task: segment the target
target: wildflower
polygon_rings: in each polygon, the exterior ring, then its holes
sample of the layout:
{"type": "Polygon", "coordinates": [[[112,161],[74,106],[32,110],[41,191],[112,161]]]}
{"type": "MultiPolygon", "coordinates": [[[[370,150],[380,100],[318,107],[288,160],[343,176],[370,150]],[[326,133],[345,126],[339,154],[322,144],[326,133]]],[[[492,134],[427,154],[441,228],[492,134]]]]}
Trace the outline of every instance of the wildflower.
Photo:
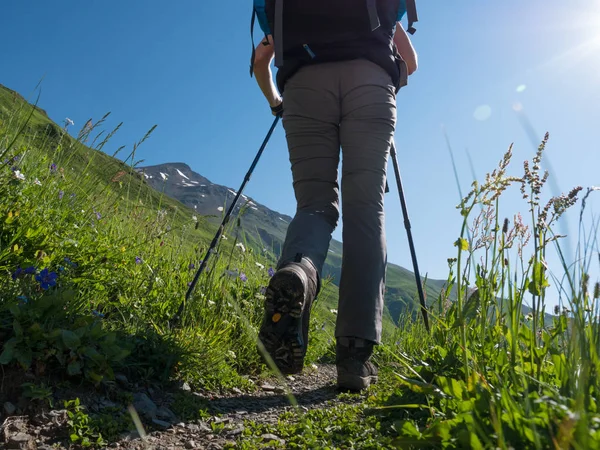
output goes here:
{"type": "Polygon", "coordinates": [[[25,176],[18,170],[14,170],[13,174],[16,179],[23,181],[25,180],[25,176]]]}
{"type": "Polygon", "coordinates": [[[338,310],[336,309],[330,309],[330,312],[333,314],[337,314],[338,312],[338,310]]]}
{"type": "Polygon", "coordinates": [[[264,265],[258,262],[255,262],[255,263],[260,269],[264,269],[265,267],[264,265]]]}
{"type": "Polygon", "coordinates": [[[240,277],[241,281],[245,283],[248,279],[246,275],[243,272],[241,273],[239,279],[240,277]]]}
{"type": "Polygon", "coordinates": [[[267,287],[265,286],[261,286],[261,289],[260,287],[259,291],[261,295],[266,295],[267,287]]]}
{"type": "Polygon", "coordinates": [[[271,266],[268,270],[268,273],[269,277],[273,277],[275,273],[274,269],[271,266]]]}
{"type": "Polygon", "coordinates": [[[54,163],[52,163],[50,167],[50,171],[53,172],[55,172],[57,169],[57,165],[54,163]]]}
{"type": "Polygon", "coordinates": [[[41,181],[40,183],[39,179],[36,178],[34,182],[34,184],[39,185],[37,186],[41,186],[41,181]]]}
{"type": "Polygon", "coordinates": [[[140,264],[142,263],[142,259],[138,256],[136,256],[135,260],[136,264],[140,264]]]}
{"type": "Polygon", "coordinates": [[[30,266],[26,268],[23,273],[26,275],[32,275],[36,273],[36,268],[34,266],[30,266]]]}
{"type": "Polygon", "coordinates": [[[69,257],[64,257],[64,262],[71,266],[72,267],[77,267],[77,264],[71,261],[69,257]]]}
{"type": "Polygon", "coordinates": [[[192,219],[194,222],[198,222],[198,219],[196,215],[194,215],[193,214],[192,219]]]}
{"type": "Polygon", "coordinates": [[[194,263],[190,263],[189,265],[189,269],[192,270],[195,268],[195,264],[194,263]]]}
{"type": "Polygon", "coordinates": [[[234,351],[230,350],[227,352],[229,356],[233,359],[236,359],[236,355],[234,351]]]}
{"type": "Polygon", "coordinates": [[[105,316],[104,314],[98,311],[94,310],[92,310],[92,315],[94,315],[96,317],[100,318],[104,318],[105,316]]]}
{"type": "Polygon", "coordinates": [[[12,279],[15,280],[22,275],[23,271],[23,270],[19,265],[15,271],[12,275],[12,279]]]}
{"type": "Polygon", "coordinates": [[[210,300],[207,301],[207,302],[210,306],[214,306],[216,303],[214,301],[210,300]]]}
{"type": "Polygon", "coordinates": [[[40,287],[45,290],[56,285],[56,280],[58,276],[56,272],[50,272],[46,267],[34,278],[40,283],[40,287]]]}
{"type": "Polygon", "coordinates": [[[64,195],[64,191],[60,190],[58,194],[59,201],[60,199],[61,201],[64,195]]]}
{"type": "Polygon", "coordinates": [[[67,117],[65,120],[65,125],[66,127],[70,126],[74,126],[74,122],[69,118],[67,117]]]}
{"type": "Polygon", "coordinates": [[[240,242],[238,242],[235,246],[240,248],[242,252],[245,252],[246,250],[244,245],[240,242]]]}
{"type": "Polygon", "coordinates": [[[96,214],[97,220],[100,220],[102,217],[100,213],[98,212],[94,213],[96,214]]]}

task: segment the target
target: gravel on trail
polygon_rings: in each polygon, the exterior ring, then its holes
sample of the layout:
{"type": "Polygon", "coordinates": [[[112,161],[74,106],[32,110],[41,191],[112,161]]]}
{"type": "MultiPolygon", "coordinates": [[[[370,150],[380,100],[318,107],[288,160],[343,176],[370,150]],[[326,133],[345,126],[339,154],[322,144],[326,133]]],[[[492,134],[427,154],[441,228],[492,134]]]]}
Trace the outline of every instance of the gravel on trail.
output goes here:
{"type": "MultiPolygon", "coordinates": [[[[330,408],[343,402],[338,399],[339,392],[336,386],[336,370],[334,365],[322,365],[305,368],[302,374],[286,377],[287,393],[286,388],[277,378],[254,380],[257,388],[255,392],[245,393],[236,388],[225,394],[195,393],[185,384],[181,386],[180,391],[198,397],[205,403],[209,417],[186,423],[177,418],[170,408],[174,396],[172,392],[164,393],[151,388],[133,392],[133,405],[143,425],[145,435],[143,439],[137,431],[123,436],[118,440],[104,448],[130,450],[158,450],[197,449],[218,450],[243,439],[244,421],[250,420],[258,423],[277,424],[280,414],[294,409],[289,400],[289,391],[293,394],[299,408],[305,411],[316,408],[330,408]]],[[[73,449],[82,447],[70,443],[67,425],[67,412],[63,410],[54,410],[35,415],[5,415],[14,412],[13,405],[5,405],[0,410],[0,448],[35,450],[73,449]]],[[[261,437],[265,443],[274,442],[285,443],[279,436],[266,434],[261,437]]],[[[97,398],[92,401],[96,406],[111,406],[111,401],[105,398],[97,398]]],[[[363,400],[359,397],[349,401],[359,402],[363,400]]]]}

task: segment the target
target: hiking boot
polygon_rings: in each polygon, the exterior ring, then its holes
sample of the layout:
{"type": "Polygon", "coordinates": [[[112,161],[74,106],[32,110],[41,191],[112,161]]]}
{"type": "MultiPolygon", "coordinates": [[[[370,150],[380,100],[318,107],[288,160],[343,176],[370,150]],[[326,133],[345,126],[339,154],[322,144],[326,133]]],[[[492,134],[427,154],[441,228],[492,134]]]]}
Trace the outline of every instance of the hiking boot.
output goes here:
{"type": "Polygon", "coordinates": [[[294,374],[302,371],[308,343],[308,334],[310,318],[310,309],[319,289],[319,277],[313,264],[306,258],[297,257],[295,261],[286,264],[277,271],[272,278],[267,288],[263,321],[259,333],[259,338],[281,372],[285,374],[294,374]]]}
{"type": "Polygon", "coordinates": [[[343,390],[358,391],[365,389],[378,381],[378,369],[370,360],[373,350],[373,342],[357,338],[347,337],[341,337],[337,339],[336,346],[337,383],[339,388],[343,390]]]}

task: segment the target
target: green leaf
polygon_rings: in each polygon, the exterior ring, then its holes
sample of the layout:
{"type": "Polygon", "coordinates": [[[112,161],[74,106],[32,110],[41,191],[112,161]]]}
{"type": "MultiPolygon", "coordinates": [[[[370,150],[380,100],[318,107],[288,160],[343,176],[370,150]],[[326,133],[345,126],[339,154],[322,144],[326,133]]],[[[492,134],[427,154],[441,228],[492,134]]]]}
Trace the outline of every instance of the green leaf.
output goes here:
{"type": "Polygon", "coordinates": [[[104,360],[103,356],[93,347],[87,346],[83,348],[81,353],[88,358],[89,358],[96,363],[101,364],[104,360]]]}
{"type": "Polygon", "coordinates": [[[23,336],[23,329],[19,321],[15,319],[13,322],[13,327],[15,334],[16,337],[18,338],[22,338],[23,336]]]}
{"type": "Polygon", "coordinates": [[[9,346],[7,342],[4,347],[2,354],[0,354],[0,364],[5,365],[9,364],[13,359],[14,355],[14,344],[13,346],[9,346]]]}
{"type": "Polygon", "coordinates": [[[67,371],[70,376],[72,376],[77,375],[81,373],[81,363],[78,361],[72,361],[67,367],[67,371]]]}
{"type": "Polygon", "coordinates": [[[547,277],[545,277],[545,268],[543,264],[539,261],[534,264],[533,273],[533,277],[528,286],[529,293],[536,296],[541,296],[543,288],[548,287],[549,283],[547,277]]]}
{"type": "Polygon", "coordinates": [[[72,350],[76,350],[80,345],[81,344],[80,339],[75,333],[69,330],[62,330],[62,339],[64,344],[68,349],[72,350]]]}
{"type": "Polygon", "coordinates": [[[19,349],[17,350],[14,355],[17,360],[21,365],[26,370],[30,368],[32,363],[33,354],[31,349],[26,347],[27,348],[19,349]]]}

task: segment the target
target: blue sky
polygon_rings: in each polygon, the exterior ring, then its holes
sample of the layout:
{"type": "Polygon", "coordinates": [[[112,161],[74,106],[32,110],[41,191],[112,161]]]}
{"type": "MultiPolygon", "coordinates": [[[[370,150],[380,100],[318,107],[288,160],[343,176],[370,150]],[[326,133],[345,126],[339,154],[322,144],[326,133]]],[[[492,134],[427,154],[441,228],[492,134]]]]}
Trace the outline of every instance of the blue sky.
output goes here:
{"type": "MultiPolygon", "coordinates": [[[[551,138],[546,154],[556,195],[576,185],[600,185],[598,124],[600,117],[600,0],[507,0],[500,2],[418,2],[420,20],[413,41],[419,56],[420,68],[399,95],[396,139],[404,187],[421,272],[432,278],[446,278],[448,257],[456,256],[453,244],[460,231],[461,218],[455,207],[460,198],[444,136],[447,131],[458,169],[461,189],[466,193],[472,180],[472,167],[479,180],[493,170],[510,144],[515,143],[511,174],[520,175],[523,160],[532,158],[535,148],[518,115],[530,120],[534,140],[539,141],[547,130],[551,138]]],[[[90,118],[97,120],[108,111],[112,113],[106,128],[125,122],[107,152],[138,141],[153,124],[159,125],[154,134],[138,151],[147,165],[168,162],[184,162],[214,182],[238,188],[271,122],[270,111],[248,70],[251,47],[249,31],[251,0],[166,2],[155,0],[46,2],[26,0],[5,4],[0,19],[0,82],[29,98],[39,80],[43,78],[40,104],[57,123],[71,117],[78,129],[90,118]]],[[[295,204],[283,131],[279,126],[244,193],[274,209],[293,216],[295,204]]],[[[396,186],[392,180],[386,206],[389,261],[412,268],[396,186]]],[[[502,216],[526,211],[516,188],[501,211],[502,216]]],[[[578,210],[573,210],[559,231],[576,236],[578,210]]],[[[599,201],[590,198],[589,212],[599,201]]],[[[340,239],[342,223],[334,236],[340,239]]]]}

